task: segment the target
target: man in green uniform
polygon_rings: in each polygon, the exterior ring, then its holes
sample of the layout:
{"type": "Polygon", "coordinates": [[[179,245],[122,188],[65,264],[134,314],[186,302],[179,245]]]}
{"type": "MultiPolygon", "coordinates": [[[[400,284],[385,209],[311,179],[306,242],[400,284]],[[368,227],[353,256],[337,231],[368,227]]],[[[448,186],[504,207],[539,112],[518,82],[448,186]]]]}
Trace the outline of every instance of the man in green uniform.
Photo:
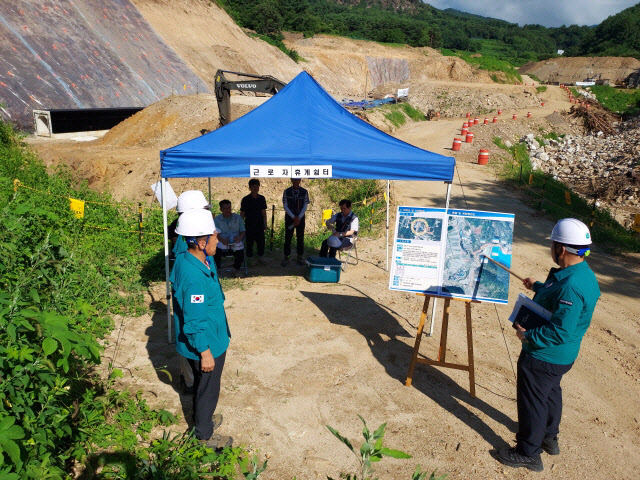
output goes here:
{"type": "Polygon", "coordinates": [[[194,411],[195,437],[213,448],[223,448],[232,444],[232,437],[214,434],[214,430],[222,421],[221,415],[214,415],[220,392],[221,376],[230,339],[230,332],[224,308],[224,297],[213,261],[217,243],[217,232],[211,214],[208,210],[201,209],[188,211],[182,214],[177,225],[176,232],[185,238],[189,250],[178,255],[171,276],[176,308],[174,314],[176,325],[176,347],[179,354],[187,358],[193,372],[195,393],[193,407],[194,411]]]}
{"type": "Polygon", "coordinates": [[[531,278],[524,279],[524,286],[535,291],[534,301],[553,314],[548,322],[539,327],[527,330],[515,323],[517,337],[522,341],[522,350],[518,360],[517,401],[519,431],[516,436],[516,447],[500,449],[497,453],[498,460],[504,464],[513,467],[524,467],[534,471],[543,471],[543,465],[540,454],[544,451],[551,455],[559,455],[558,435],[562,409],[562,394],[560,383],[563,375],[569,371],[577,357],[582,339],[590,323],[595,306],[600,294],[597,279],[585,260],[590,250],[591,239],[588,227],[577,219],[567,218],[557,222],[550,236],[552,260],[560,267],[551,269],[544,283],[531,278]]]}
{"type": "MultiPolygon", "coordinates": [[[[206,200],[204,194],[199,190],[190,190],[184,192],[178,197],[176,209],[178,213],[178,217],[168,226],[169,238],[173,244],[172,253],[174,259],[178,255],[187,251],[187,245],[183,237],[175,232],[180,217],[184,212],[195,209],[210,209],[211,207],[206,200]]],[[[185,357],[179,355],[181,372],[179,383],[181,391],[186,395],[191,395],[195,393],[193,385],[194,381],[193,375],[190,367],[185,357]]],[[[175,297],[173,300],[173,307],[175,312],[176,306],[175,297]]]]}

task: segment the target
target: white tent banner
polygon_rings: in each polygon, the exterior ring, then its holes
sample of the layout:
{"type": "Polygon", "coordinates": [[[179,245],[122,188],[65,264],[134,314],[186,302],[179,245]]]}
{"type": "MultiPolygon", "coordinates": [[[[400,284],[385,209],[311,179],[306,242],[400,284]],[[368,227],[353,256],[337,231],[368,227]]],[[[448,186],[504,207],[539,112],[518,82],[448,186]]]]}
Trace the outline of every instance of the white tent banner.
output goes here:
{"type": "Polygon", "coordinates": [[[291,166],[275,165],[271,166],[259,165],[251,165],[249,177],[274,178],[332,178],[332,165],[305,165],[291,166]]]}

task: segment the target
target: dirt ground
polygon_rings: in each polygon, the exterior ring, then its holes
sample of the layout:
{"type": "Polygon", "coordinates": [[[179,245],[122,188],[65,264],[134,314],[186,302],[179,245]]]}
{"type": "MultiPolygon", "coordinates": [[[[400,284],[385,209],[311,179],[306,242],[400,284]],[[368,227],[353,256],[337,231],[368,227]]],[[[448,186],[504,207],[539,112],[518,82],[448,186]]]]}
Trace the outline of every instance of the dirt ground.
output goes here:
{"type": "MultiPolygon", "coordinates": [[[[543,456],[545,471],[539,474],[506,468],[492,458],[489,451],[513,442],[517,425],[514,370],[520,344],[507,321],[511,306],[473,304],[473,328],[477,399],[469,397],[467,373],[419,365],[411,387],[404,386],[423,298],[388,290],[383,230],[375,237],[362,237],[359,243],[360,263],[343,273],[339,284],[311,284],[303,278],[304,267],[279,267],[280,253],[273,252],[266,267],[250,266],[250,277],[232,281],[225,293],[232,338],[225,367],[219,410],[226,418],[219,432],[233,435],[236,444],[247,446],[270,460],[262,479],[319,479],[356,471],[356,459],[324,427],[330,425],[358,444],[361,428],[358,413],[374,428],[387,421],[386,445],[414,455],[410,460],[383,459],[376,471],[380,478],[409,478],[417,464],[456,479],[522,478],[635,479],[640,465],[640,403],[640,337],[638,281],[640,266],[637,256],[613,257],[595,248],[588,261],[598,277],[603,294],[582,345],[579,359],[564,379],[564,411],[560,437],[562,453],[558,457],[543,456]]],[[[119,318],[103,359],[128,372],[121,386],[142,391],[150,403],[189,418],[191,398],[179,395],[177,361],[173,346],[167,344],[167,322],[162,283],[148,291],[150,313],[137,318],[119,318]],[[156,369],[169,367],[173,380],[156,369]]],[[[545,239],[554,224],[523,203],[518,193],[496,180],[494,169],[473,163],[477,147],[465,146],[457,158],[458,171],[452,189],[451,207],[515,212],[513,270],[542,279],[552,264],[545,239]]],[[[438,153],[450,154],[451,141],[461,123],[458,119],[413,124],[394,133],[400,138],[438,153]]],[[[394,205],[443,206],[445,185],[422,182],[392,182],[392,197],[394,205]]],[[[447,361],[465,363],[466,355],[463,302],[452,302],[447,361]]],[[[502,128],[503,135],[515,134],[515,123],[535,120],[552,112],[563,99],[552,92],[533,119],[512,121],[504,116],[497,125],[476,127],[477,135],[490,137],[502,128]]],[[[423,337],[420,354],[434,358],[439,344],[441,305],[439,301],[434,337],[423,337]]],[[[511,282],[510,299],[525,291],[516,280],[511,282]]],[[[172,430],[182,432],[189,427],[184,420],[172,430]]]]}

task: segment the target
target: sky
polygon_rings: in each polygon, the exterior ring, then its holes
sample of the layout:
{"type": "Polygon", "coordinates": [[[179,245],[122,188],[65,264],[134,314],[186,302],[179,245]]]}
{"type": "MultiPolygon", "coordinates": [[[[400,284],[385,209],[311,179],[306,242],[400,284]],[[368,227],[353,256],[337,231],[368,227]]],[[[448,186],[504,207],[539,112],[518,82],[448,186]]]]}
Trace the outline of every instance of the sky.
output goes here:
{"type": "Polygon", "coordinates": [[[640,0],[422,0],[434,7],[440,9],[453,8],[461,11],[504,20],[521,25],[530,24],[538,24],[548,27],[558,27],[564,25],[597,25],[608,17],[636,4],[640,0]]]}

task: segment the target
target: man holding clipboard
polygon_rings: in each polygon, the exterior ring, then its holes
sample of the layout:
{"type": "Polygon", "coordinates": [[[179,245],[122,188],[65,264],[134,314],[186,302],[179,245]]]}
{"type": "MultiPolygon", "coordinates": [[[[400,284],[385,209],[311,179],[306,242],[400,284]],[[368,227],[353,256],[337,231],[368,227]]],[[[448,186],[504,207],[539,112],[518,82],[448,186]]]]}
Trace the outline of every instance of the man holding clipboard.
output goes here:
{"type": "Polygon", "coordinates": [[[534,328],[525,328],[516,321],[514,325],[518,337],[522,342],[522,349],[518,362],[517,387],[518,430],[516,447],[497,450],[497,457],[500,462],[511,467],[524,467],[534,471],[543,471],[543,465],[540,453],[544,451],[551,455],[559,455],[558,436],[562,410],[562,395],[560,384],[563,375],[569,371],[578,355],[581,341],[590,323],[595,306],[600,294],[597,279],[585,260],[590,251],[591,237],[588,227],[577,219],[567,218],[557,222],[550,236],[552,260],[560,267],[551,269],[544,283],[531,278],[523,279],[525,287],[535,292],[534,302],[551,313],[549,320],[538,322],[534,328]]]}

